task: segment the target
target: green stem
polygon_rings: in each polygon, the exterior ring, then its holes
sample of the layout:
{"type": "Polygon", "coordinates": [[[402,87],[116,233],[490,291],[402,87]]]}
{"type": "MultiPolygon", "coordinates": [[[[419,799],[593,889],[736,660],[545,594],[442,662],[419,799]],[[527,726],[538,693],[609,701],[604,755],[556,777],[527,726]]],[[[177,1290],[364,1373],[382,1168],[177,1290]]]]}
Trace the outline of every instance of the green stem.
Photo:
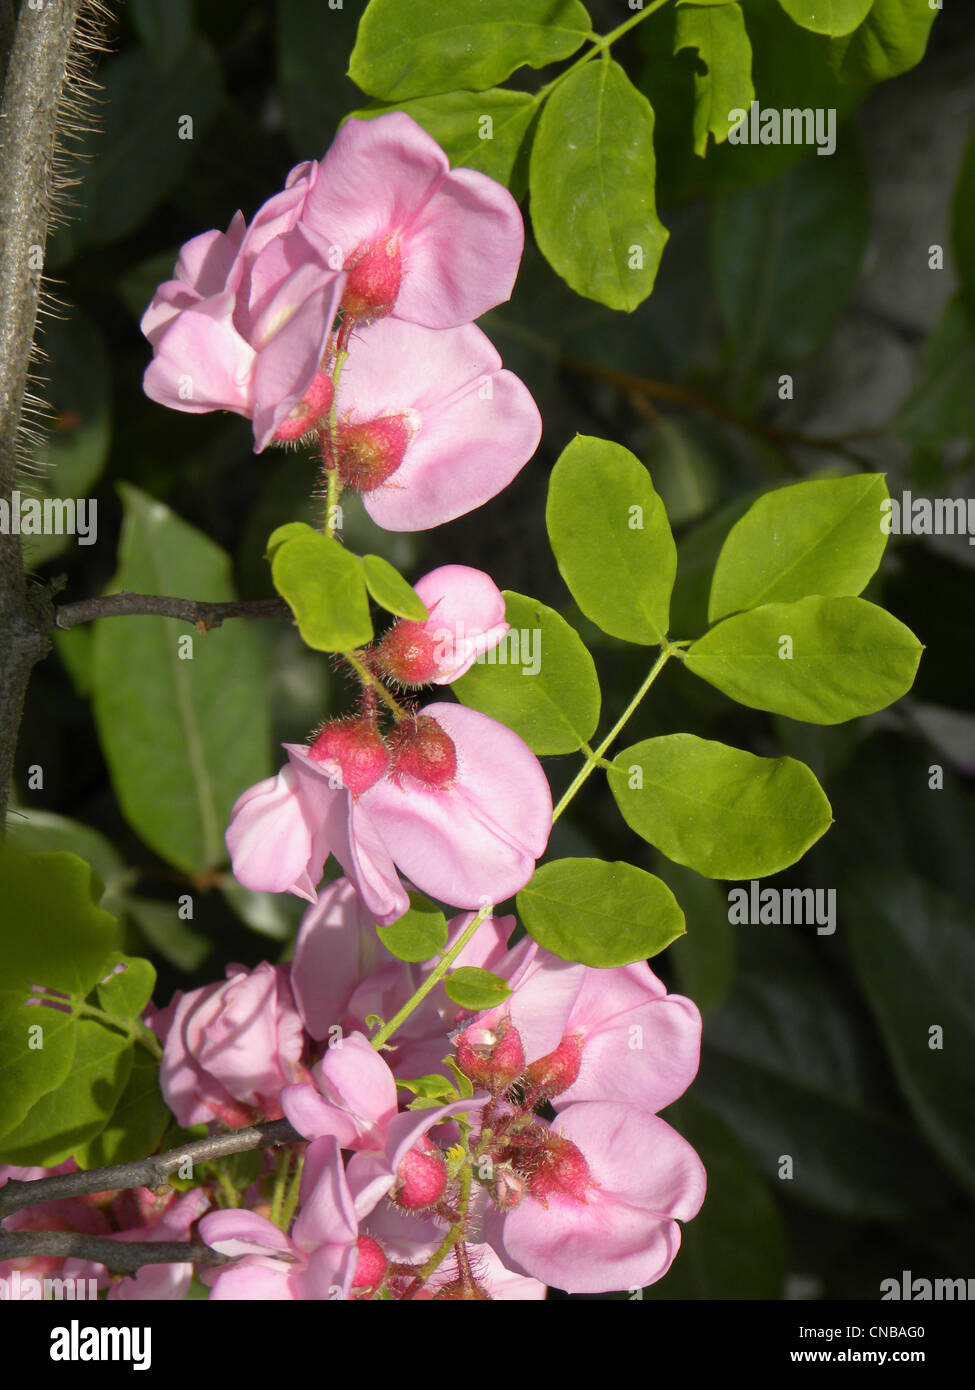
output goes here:
{"type": "Polygon", "coordinates": [[[593,47],[537,92],[536,100],[541,101],[545,100],[552,90],[573,72],[589,61],[599,53],[606,55],[610,47],[627,32],[663,6],[669,0],[654,0],[651,4],[605,35],[592,37],[593,47]]]}
{"type": "Polygon", "coordinates": [[[332,378],[333,394],[328,416],[329,450],[331,465],[327,470],[326,523],[327,534],[334,538],[337,527],[337,510],[342,491],[342,484],[339,477],[337,462],[338,456],[338,429],[337,408],[338,386],[343,367],[349,355],[348,350],[343,348],[337,352],[332,378]]]}
{"type": "Polygon", "coordinates": [[[163,1049],[151,1030],[138,1019],[128,1020],[120,1019],[94,1006],[71,997],[67,999],[51,995],[39,994],[31,997],[39,1003],[47,1003],[63,1007],[68,1005],[74,1013],[96,1019],[105,1025],[115,1029],[145,1047],[157,1061],[163,1057],[163,1049]]]}
{"type": "Polygon", "coordinates": [[[281,1217],[283,1230],[287,1233],[294,1218],[298,1203],[300,1192],[300,1183],[304,1160],[304,1152],[296,1154],[295,1170],[285,1196],[281,1217]]]}
{"type": "Polygon", "coordinates": [[[352,651],[342,653],[343,659],[355,670],[363,684],[372,688],[386,704],[393,714],[397,723],[406,717],[406,712],[395,699],[383,683],[371,672],[366,664],[352,651]]]}
{"type": "Polygon", "coordinates": [[[291,1165],[292,1154],[290,1148],[285,1148],[279,1156],[272,1195],[270,1218],[271,1222],[283,1231],[287,1232],[287,1227],[283,1224],[283,1220],[288,1192],[288,1181],[291,1165]]]}
{"type": "MultiPolygon", "coordinates": [[[[554,809],[553,825],[597,766],[608,767],[603,755],[637,708],[671,656],[680,656],[687,642],[672,643],[665,640],[660,653],[643,683],[623,713],[595,751],[586,747],[586,761],[554,809]]],[[[441,960],[397,1014],[370,1039],[375,1048],[380,1049],[446,974],[457,957],[486,918],[494,910],[492,905],[480,910],[453,947],[441,960]]]]}
{"type": "Polygon", "coordinates": [[[599,746],[591,756],[587,755],[586,761],[558,803],[553,813],[553,823],[558,819],[596,767],[600,765],[606,750],[615,739],[633,714],[669,659],[675,652],[675,645],[665,642],[658,657],[645,680],[616,723],[599,746]]]}
{"type": "Polygon", "coordinates": [[[418,1271],[415,1277],[421,1280],[425,1284],[447,1256],[453,1247],[466,1238],[467,1209],[469,1205],[472,1177],[470,1165],[465,1165],[459,1176],[461,1190],[458,1205],[458,1219],[451,1226],[438,1249],[418,1271]]]}
{"type": "Polygon", "coordinates": [[[226,1200],[229,1207],[237,1209],[240,1205],[240,1195],[223,1168],[217,1162],[211,1165],[221,1191],[226,1200]]]}
{"type": "Polygon", "coordinates": [[[374,1048],[380,1049],[395,1031],[444,977],[457,957],[472,938],[476,931],[493,910],[493,904],[489,904],[480,909],[449,952],[445,954],[407,1002],[370,1040],[374,1048]]]}

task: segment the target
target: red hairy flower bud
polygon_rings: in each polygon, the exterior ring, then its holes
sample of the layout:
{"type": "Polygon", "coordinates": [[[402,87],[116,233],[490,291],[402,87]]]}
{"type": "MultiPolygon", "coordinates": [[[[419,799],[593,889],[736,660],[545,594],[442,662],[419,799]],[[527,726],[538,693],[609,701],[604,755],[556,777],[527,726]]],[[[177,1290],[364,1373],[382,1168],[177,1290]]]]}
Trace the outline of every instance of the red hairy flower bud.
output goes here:
{"type": "Polygon", "coordinates": [[[371,1237],[359,1235],[357,1243],[358,1258],[351,1288],[359,1294],[374,1292],[381,1284],[387,1271],[387,1259],[380,1245],[371,1237]]]}
{"type": "Polygon", "coordinates": [[[532,1197],[546,1205],[549,1197],[557,1195],[570,1197],[580,1202],[586,1202],[586,1192],[595,1185],[584,1157],[575,1144],[559,1135],[551,1134],[540,1153],[538,1163],[529,1175],[529,1190],[532,1197]]]}
{"type": "Polygon", "coordinates": [[[426,629],[424,623],[408,620],[399,620],[390,628],[376,648],[376,658],[381,669],[404,685],[417,686],[426,684],[440,673],[441,665],[436,656],[437,641],[426,629]]]}
{"type": "Polygon", "coordinates": [[[360,795],[384,776],[390,765],[390,753],[375,724],[367,719],[334,720],[325,724],[309,749],[309,757],[317,762],[332,765],[343,786],[354,796],[360,795]]]}
{"type": "Polygon", "coordinates": [[[416,718],[400,721],[387,737],[392,760],[391,772],[395,776],[409,775],[431,789],[445,789],[453,783],[457,767],[456,747],[450,735],[431,717],[420,714],[416,718]]]}
{"type": "Polygon", "coordinates": [[[318,372],[303,398],[276,430],[273,437],[275,441],[288,443],[297,441],[319,425],[329,410],[333,399],[334,389],[332,379],[323,372],[318,372]]]}
{"type": "Polygon", "coordinates": [[[400,288],[403,272],[402,252],[397,240],[393,237],[375,243],[357,253],[347,265],[348,276],[341,306],[348,316],[363,321],[370,322],[389,314],[393,307],[400,288]]]}
{"type": "Polygon", "coordinates": [[[438,1148],[424,1134],[404,1157],[397,1171],[397,1183],[390,1195],[397,1205],[407,1210],[416,1210],[435,1205],[443,1195],[447,1181],[447,1171],[443,1156],[438,1148]]]}
{"type": "Polygon", "coordinates": [[[533,1105],[557,1096],[575,1082],[579,1074],[582,1057],[582,1040],[580,1035],[565,1035],[555,1050],[530,1064],[525,1073],[526,1095],[530,1096],[533,1105]]]}
{"type": "Polygon", "coordinates": [[[457,1065],[471,1081],[495,1094],[503,1092],[523,1073],[525,1062],[523,1046],[517,1029],[507,1019],[503,1019],[493,1029],[476,1023],[459,1035],[456,1044],[457,1065]]]}
{"type": "Polygon", "coordinates": [[[339,426],[336,463],[340,479],[344,485],[368,493],[385,483],[399,468],[412,435],[411,422],[406,414],[381,417],[362,423],[344,423],[339,426]]]}

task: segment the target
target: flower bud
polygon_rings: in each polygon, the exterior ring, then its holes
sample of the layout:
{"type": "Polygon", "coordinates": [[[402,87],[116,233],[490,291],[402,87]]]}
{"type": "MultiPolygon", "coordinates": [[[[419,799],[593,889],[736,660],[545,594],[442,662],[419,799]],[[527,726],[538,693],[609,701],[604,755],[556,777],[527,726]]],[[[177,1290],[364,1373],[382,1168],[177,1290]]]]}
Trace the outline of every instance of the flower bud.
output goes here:
{"type": "Polygon", "coordinates": [[[506,1166],[500,1166],[495,1169],[494,1180],[490,1190],[493,1203],[501,1212],[506,1212],[519,1205],[528,1187],[527,1181],[512,1169],[506,1166]]]}
{"type": "Polygon", "coordinates": [[[334,767],[335,775],[354,798],[367,790],[384,776],[390,765],[390,753],[374,722],[360,718],[330,721],[324,725],[309,750],[309,757],[314,761],[334,767]]]}
{"type": "Polygon", "coordinates": [[[381,1285],[387,1271],[387,1259],[381,1246],[371,1237],[360,1235],[357,1242],[358,1256],[356,1267],[351,1286],[356,1296],[371,1294],[381,1285]]]}
{"type": "Polygon", "coordinates": [[[443,1195],[447,1181],[447,1172],[442,1153],[424,1134],[402,1160],[397,1171],[397,1182],[391,1194],[393,1200],[398,1206],[407,1210],[417,1210],[435,1205],[443,1195]]]}
{"type": "Polygon", "coordinates": [[[578,1077],[582,1058],[582,1039],[578,1034],[565,1035],[555,1050],[530,1064],[525,1073],[526,1096],[530,1098],[533,1106],[558,1095],[574,1083],[578,1077]]]}
{"type": "Polygon", "coordinates": [[[475,1085],[484,1087],[494,1095],[504,1091],[523,1073],[525,1062],[524,1052],[519,1032],[505,1017],[493,1029],[477,1023],[468,1028],[456,1039],[456,1061],[461,1070],[475,1085]]]}
{"type": "Polygon", "coordinates": [[[346,422],[339,425],[336,464],[340,479],[344,485],[366,493],[373,491],[387,481],[399,468],[414,432],[409,412],[397,415],[383,416],[367,422],[346,422]]]}
{"type": "Polygon", "coordinates": [[[422,622],[401,619],[393,625],[376,648],[377,663],[385,673],[408,686],[421,686],[432,682],[439,673],[439,664],[435,655],[436,641],[422,622]]]}
{"type": "Polygon", "coordinates": [[[388,744],[391,756],[391,772],[393,776],[410,775],[429,789],[445,789],[453,783],[457,768],[456,747],[451,737],[433,717],[422,715],[402,721],[388,735],[388,744]]]}
{"type": "Polygon", "coordinates": [[[390,237],[357,252],[346,267],[348,276],[341,306],[348,316],[364,322],[371,322],[390,314],[399,292],[403,273],[402,251],[396,238],[390,237]]]}
{"type": "Polygon", "coordinates": [[[273,439],[278,442],[289,443],[297,441],[319,425],[330,409],[334,393],[333,381],[326,373],[318,372],[308,390],[286,419],[280,424],[273,435],[273,439]]]}
{"type": "Polygon", "coordinates": [[[528,1179],[530,1195],[547,1207],[547,1199],[553,1195],[569,1197],[583,1204],[587,1200],[586,1194],[595,1184],[584,1156],[575,1144],[557,1134],[550,1134],[528,1179]]]}

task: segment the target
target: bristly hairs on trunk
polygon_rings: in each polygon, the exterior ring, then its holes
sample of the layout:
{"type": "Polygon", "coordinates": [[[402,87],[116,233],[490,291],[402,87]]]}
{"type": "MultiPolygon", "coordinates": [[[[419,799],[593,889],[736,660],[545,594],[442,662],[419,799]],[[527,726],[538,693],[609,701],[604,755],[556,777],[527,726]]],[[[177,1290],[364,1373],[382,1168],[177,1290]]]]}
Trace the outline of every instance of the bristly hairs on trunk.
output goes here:
{"type": "MultiPolygon", "coordinates": [[[[44,253],[49,229],[71,216],[70,188],[79,182],[72,142],[88,131],[98,89],[91,76],[96,54],[103,51],[112,14],[100,0],[21,0],[15,27],[11,0],[0,0],[0,70],[5,71],[0,127],[0,497],[9,504],[18,474],[37,473],[36,452],[44,437],[43,380],[32,368],[44,355],[36,340],[39,314],[56,313],[60,307],[43,282],[44,253]]],[[[0,835],[6,818],[6,806],[26,688],[32,668],[49,650],[53,618],[51,586],[28,580],[24,570],[21,538],[10,529],[0,533],[0,835]]]]}

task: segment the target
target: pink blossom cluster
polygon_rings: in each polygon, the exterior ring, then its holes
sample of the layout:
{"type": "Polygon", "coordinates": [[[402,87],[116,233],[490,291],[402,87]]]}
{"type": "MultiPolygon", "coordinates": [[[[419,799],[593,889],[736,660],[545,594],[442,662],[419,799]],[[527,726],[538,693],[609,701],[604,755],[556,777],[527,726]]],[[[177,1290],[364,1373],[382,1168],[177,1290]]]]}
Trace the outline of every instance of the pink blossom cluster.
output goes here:
{"type": "MultiPolygon", "coordinates": [[[[283,1222],[268,1198],[276,1160],[266,1153],[263,1172],[230,1207],[208,1182],[183,1194],[124,1191],[34,1205],[8,1219],[7,1230],[69,1230],[133,1241],[204,1239],[227,1263],[198,1271],[213,1299],[540,1299],[549,1287],[588,1293],[644,1287],[664,1276],[680,1247],[680,1222],[693,1218],[704,1199],[705,1173],[693,1148],[657,1114],[687,1088],[698,1068],[701,1022],[694,1004],[667,991],[645,963],[604,971],[560,961],[527,937],[510,946],[515,919],[486,917],[454,963],[494,971],[511,989],[504,1003],[489,1011],[465,1012],[438,982],[382,1052],[366,1036],[374,1017],[389,1017],[411,997],[435,964],[402,963],[378,941],[366,904],[348,879],[339,879],[305,912],[291,964],[230,965],[226,980],[176,995],[165,1009],[149,1008],[145,1018],[163,1045],[159,1083],[177,1123],[236,1128],[284,1116],[301,1138],[303,1161],[293,1219],[283,1222]]],[[[0,1266],[0,1272],[92,1279],[113,1298],[185,1298],[193,1275],[190,1264],[149,1265],[122,1279],[89,1260],[33,1258],[0,1266]]],[[[448,951],[472,922],[471,913],[449,923],[448,951]]],[[[35,1178],[45,1170],[4,1169],[0,1176],[35,1178]]]]}
{"type": "Polygon", "coordinates": [[[410,117],[395,112],[370,120],[349,119],[320,163],[309,161],[291,170],[284,189],[266,202],[248,225],[239,211],[226,230],[205,232],[183,245],[172,279],[159,287],[141,322],[155,353],[143,381],[147,395],[166,406],[187,412],[232,411],[252,420],[256,451],[308,439],[318,447],[324,470],[362,493],[366,509],[379,525],[398,532],[428,529],[479,507],[507,485],[536,450],[542,426],[534,400],[472,320],[510,297],[523,248],[524,227],[517,203],[502,185],[475,170],[451,169],[443,151],[410,117]]]}
{"type": "Polygon", "coordinates": [[[415,585],[430,614],[424,622],[399,620],[363,660],[373,668],[376,685],[364,685],[361,707],[351,718],[327,722],[308,745],[285,744],[289,760],[279,773],[244,792],[233,808],[227,839],[236,878],[250,890],[289,891],[314,903],[328,856],[334,853],[379,925],[395,922],[410,906],[400,872],[419,889],[458,908],[505,900],[527,882],[547,842],[552,822],[552,801],[547,779],[535,755],[513,731],[482,713],[453,703],[436,702],[389,719],[388,705],[377,701],[376,686],[385,681],[400,687],[451,683],[505,636],[504,598],[486,573],[451,564],[428,574],[415,585]],[[381,719],[392,723],[384,734],[381,719]]]}
{"type": "MultiPolygon", "coordinates": [[[[493,970],[512,990],[503,1006],[471,1015],[452,1003],[439,982],[403,1026],[389,1052],[376,1051],[366,1037],[369,1017],[390,1017],[413,993],[433,964],[412,966],[396,959],[378,942],[363,900],[347,879],[329,885],[305,914],[291,966],[229,967],[227,982],[179,995],[149,1020],[164,1044],[160,1081],[168,1104],[182,1124],[205,1119],[240,1125],[283,1114],[307,1142],[295,1224],[286,1232],[255,1204],[209,1212],[198,1224],[201,1238],[234,1262],[202,1273],[215,1298],[284,1299],[403,1297],[524,1299],[543,1297],[546,1285],[582,1293],[641,1287],[662,1277],[678,1252],[681,1221],[694,1217],[705,1195],[705,1171],[691,1146],[656,1114],[684,1092],[698,1069],[701,1023],[694,1004],[666,990],[646,964],[602,971],[561,961],[526,938],[509,948],[514,918],[487,918],[454,963],[493,970]],[[470,1083],[465,1093],[410,1109],[418,1078],[439,1078],[449,1090],[448,1055],[470,1083]],[[451,1230],[457,1236],[445,1257],[433,1259],[451,1230]],[[550,1121],[536,1112],[547,1105],[556,1112],[550,1121]]],[[[451,922],[448,949],[472,920],[466,913],[451,922]]]]}

